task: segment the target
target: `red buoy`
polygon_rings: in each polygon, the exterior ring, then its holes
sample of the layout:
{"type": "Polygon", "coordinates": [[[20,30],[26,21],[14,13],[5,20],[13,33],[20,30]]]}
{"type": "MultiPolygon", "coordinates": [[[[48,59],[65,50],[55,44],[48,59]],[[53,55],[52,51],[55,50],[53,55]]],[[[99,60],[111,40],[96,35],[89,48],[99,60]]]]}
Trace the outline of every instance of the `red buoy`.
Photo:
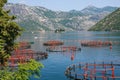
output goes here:
{"type": "Polygon", "coordinates": [[[71,60],[74,60],[74,54],[71,55],[71,60]]]}

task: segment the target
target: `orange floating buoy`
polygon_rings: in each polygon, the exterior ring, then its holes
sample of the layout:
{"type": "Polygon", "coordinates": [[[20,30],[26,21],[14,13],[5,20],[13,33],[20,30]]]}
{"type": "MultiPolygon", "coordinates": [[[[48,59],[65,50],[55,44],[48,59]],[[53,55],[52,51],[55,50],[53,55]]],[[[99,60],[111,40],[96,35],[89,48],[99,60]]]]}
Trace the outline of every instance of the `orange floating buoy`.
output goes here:
{"type": "Polygon", "coordinates": [[[74,60],[74,54],[71,55],[71,60],[74,60]]]}

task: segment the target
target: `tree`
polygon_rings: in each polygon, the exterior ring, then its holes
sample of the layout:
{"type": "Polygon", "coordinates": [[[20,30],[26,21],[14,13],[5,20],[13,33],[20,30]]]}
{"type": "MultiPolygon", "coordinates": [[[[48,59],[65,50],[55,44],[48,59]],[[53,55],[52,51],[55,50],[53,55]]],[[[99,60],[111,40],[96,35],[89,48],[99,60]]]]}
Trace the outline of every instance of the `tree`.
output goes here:
{"type": "Polygon", "coordinates": [[[0,38],[2,42],[0,45],[3,49],[2,50],[4,51],[1,52],[0,50],[0,62],[3,66],[5,64],[6,58],[7,57],[11,54],[11,51],[13,51],[15,46],[15,39],[21,34],[22,30],[22,28],[17,25],[18,24],[12,21],[15,19],[15,16],[9,16],[8,12],[9,14],[10,11],[9,10],[7,11],[3,10],[3,7],[6,2],[7,4],[7,0],[0,0],[0,38]]]}
{"type": "Polygon", "coordinates": [[[0,70],[0,80],[29,80],[30,76],[34,76],[35,78],[39,78],[40,76],[40,69],[44,67],[43,66],[41,63],[39,63],[34,60],[30,60],[27,64],[19,64],[18,69],[13,71],[12,71],[8,68],[3,69],[5,70],[0,70]]]}
{"type": "Polygon", "coordinates": [[[4,6],[6,2],[7,4],[7,0],[0,0],[0,63],[4,68],[3,67],[0,71],[0,80],[28,80],[30,76],[33,76],[34,75],[38,77],[40,76],[39,74],[40,70],[43,66],[42,64],[34,60],[30,60],[30,61],[24,64],[19,64],[18,68],[14,71],[11,71],[11,70],[9,67],[7,68],[6,69],[5,62],[7,62],[8,57],[12,54],[11,53],[15,48],[16,44],[15,40],[16,40],[18,36],[20,36],[23,29],[16,23],[12,21],[15,19],[15,16],[9,16],[8,12],[9,13],[10,11],[9,10],[7,11],[3,10],[3,6],[4,6]]]}

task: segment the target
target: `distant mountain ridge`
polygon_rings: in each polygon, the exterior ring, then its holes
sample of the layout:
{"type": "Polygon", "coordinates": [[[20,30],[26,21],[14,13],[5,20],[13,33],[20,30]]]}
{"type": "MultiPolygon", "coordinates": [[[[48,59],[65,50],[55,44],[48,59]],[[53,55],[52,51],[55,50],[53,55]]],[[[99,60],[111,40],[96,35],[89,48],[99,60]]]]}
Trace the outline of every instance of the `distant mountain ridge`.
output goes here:
{"type": "Polygon", "coordinates": [[[91,5],[87,7],[80,11],[85,14],[94,14],[92,15],[96,14],[108,12],[111,12],[115,10],[117,8],[115,7],[107,6],[102,8],[98,8],[94,6],[91,6],[91,5]]]}
{"type": "Polygon", "coordinates": [[[29,6],[22,4],[17,4],[7,3],[4,8],[8,10],[9,8],[11,11],[10,15],[16,15],[17,17],[17,19],[15,21],[21,26],[27,30],[45,30],[45,31],[49,30],[53,30],[61,28],[67,30],[87,30],[96,23],[100,20],[104,18],[104,17],[112,12],[118,8],[116,7],[109,7],[99,8],[93,7],[95,8],[89,7],[88,7],[80,11],[75,10],[67,11],[69,12],[59,11],[53,11],[43,7],[35,6],[29,6]]]}
{"type": "Polygon", "coordinates": [[[99,22],[89,29],[91,31],[120,31],[120,8],[118,8],[118,9],[107,16],[103,19],[99,21],[99,22]]]}

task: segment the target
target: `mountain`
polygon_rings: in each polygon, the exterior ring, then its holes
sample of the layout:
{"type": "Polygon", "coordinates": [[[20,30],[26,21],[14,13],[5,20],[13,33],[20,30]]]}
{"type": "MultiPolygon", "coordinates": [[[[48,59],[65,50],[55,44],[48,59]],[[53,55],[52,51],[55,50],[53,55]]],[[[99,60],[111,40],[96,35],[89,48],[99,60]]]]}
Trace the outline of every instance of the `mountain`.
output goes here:
{"type": "Polygon", "coordinates": [[[102,8],[98,8],[94,6],[90,5],[89,6],[85,8],[82,10],[80,11],[84,14],[86,14],[93,15],[101,13],[102,15],[102,13],[106,13],[114,11],[114,10],[118,8],[114,7],[108,6],[102,8]]]}
{"type": "Polygon", "coordinates": [[[17,17],[15,21],[22,27],[26,30],[30,31],[31,30],[46,30],[44,31],[51,30],[55,30],[61,28],[61,29],[70,30],[87,30],[97,22],[102,19],[107,15],[113,11],[117,9],[117,7],[110,7],[98,8],[89,6],[86,8],[80,11],[75,10],[67,11],[69,12],[61,11],[54,11],[47,9],[43,7],[37,6],[29,6],[22,4],[17,4],[7,3],[4,8],[7,10],[11,10],[10,16],[11,15],[15,15],[17,17]]]}
{"type": "Polygon", "coordinates": [[[118,9],[107,16],[103,19],[99,21],[99,22],[89,29],[91,31],[120,31],[120,8],[118,8],[118,9]]]}

